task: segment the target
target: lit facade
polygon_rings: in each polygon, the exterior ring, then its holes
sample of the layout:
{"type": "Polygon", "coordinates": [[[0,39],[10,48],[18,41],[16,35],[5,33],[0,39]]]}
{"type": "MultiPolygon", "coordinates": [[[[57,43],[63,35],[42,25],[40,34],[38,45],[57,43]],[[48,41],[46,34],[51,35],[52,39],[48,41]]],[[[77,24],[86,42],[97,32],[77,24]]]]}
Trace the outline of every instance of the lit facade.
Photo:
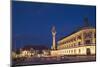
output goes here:
{"type": "Polygon", "coordinates": [[[30,48],[26,50],[22,50],[20,53],[20,56],[23,57],[37,57],[35,56],[39,55],[39,50],[33,49],[34,48],[30,48]]]}
{"type": "Polygon", "coordinates": [[[12,56],[13,60],[15,58],[17,58],[17,56],[16,52],[12,51],[12,56]]]}
{"type": "Polygon", "coordinates": [[[57,42],[58,46],[57,45],[57,50],[55,50],[51,51],[51,55],[55,56],[70,55],[95,55],[96,53],[96,32],[95,28],[85,27],[87,28],[82,28],[82,29],[70,35],[63,38],[57,42]]]}
{"type": "Polygon", "coordinates": [[[41,50],[42,53],[39,53],[39,50],[35,50],[31,48],[32,49],[26,50],[20,50],[20,52],[21,53],[17,54],[14,52],[12,52],[12,57],[15,58],[28,57],[26,58],[35,57],[46,57],[50,55],[50,50],[46,50],[45,48],[45,50],[41,50]]]}

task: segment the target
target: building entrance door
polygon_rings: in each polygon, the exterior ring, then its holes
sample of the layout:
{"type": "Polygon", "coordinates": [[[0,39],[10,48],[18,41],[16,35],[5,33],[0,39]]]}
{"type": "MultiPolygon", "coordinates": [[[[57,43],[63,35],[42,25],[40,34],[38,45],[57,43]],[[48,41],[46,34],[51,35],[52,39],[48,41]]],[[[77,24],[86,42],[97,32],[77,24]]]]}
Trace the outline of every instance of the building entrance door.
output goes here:
{"type": "Polygon", "coordinates": [[[90,48],[87,48],[86,51],[87,55],[91,55],[91,53],[90,48]]]}

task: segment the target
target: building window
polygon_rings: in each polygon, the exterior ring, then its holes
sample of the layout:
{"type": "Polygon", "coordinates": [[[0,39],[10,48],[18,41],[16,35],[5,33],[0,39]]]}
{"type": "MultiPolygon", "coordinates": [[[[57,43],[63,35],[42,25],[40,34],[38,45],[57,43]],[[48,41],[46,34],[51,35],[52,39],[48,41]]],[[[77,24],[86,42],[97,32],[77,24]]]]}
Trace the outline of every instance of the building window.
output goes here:
{"type": "Polygon", "coordinates": [[[75,47],[75,43],[74,42],[73,47],[75,47]]]}
{"type": "Polygon", "coordinates": [[[65,52],[66,54],[66,51],[65,52]]]}
{"type": "Polygon", "coordinates": [[[80,41],[79,43],[78,41],[78,45],[81,45],[80,41]]]}
{"type": "Polygon", "coordinates": [[[86,39],[85,44],[91,44],[91,40],[87,40],[86,39]]]}
{"type": "Polygon", "coordinates": [[[92,38],[92,32],[88,32],[90,33],[86,33],[84,34],[85,38],[92,38]]]}
{"type": "Polygon", "coordinates": [[[79,54],[81,52],[80,48],[79,50],[79,54]]]}
{"type": "Polygon", "coordinates": [[[70,54],[70,49],[69,52],[70,54]]]}
{"type": "Polygon", "coordinates": [[[76,53],[76,50],[74,48],[74,53],[76,53]]]}
{"type": "Polygon", "coordinates": [[[78,39],[81,39],[81,36],[78,36],[78,39]]]}
{"type": "Polygon", "coordinates": [[[73,53],[73,50],[71,50],[71,53],[73,53]]]}
{"type": "Polygon", "coordinates": [[[91,51],[90,48],[88,48],[86,49],[87,55],[91,55],[91,51]]]}
{"type": "Polygon", "coordinates": [[[68,54],[68,49],[67,52],[68,54]]]}

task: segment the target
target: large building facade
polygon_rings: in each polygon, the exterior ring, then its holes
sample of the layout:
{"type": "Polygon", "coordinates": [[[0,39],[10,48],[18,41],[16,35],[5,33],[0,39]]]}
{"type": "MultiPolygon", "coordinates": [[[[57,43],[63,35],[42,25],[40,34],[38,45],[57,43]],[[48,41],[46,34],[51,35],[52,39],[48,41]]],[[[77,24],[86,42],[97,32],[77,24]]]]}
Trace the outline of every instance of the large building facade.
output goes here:
{"type": "Polygon", "coordinates": [[[68,36],[65,37],[61,39],[57,42],[57,50],[52,50],[51,53],[52,56],[56,56],[71,55],[95,55],[96,53],[96,32],[95,28],[91,27],[85,27],[73,33],[68,36]]]}

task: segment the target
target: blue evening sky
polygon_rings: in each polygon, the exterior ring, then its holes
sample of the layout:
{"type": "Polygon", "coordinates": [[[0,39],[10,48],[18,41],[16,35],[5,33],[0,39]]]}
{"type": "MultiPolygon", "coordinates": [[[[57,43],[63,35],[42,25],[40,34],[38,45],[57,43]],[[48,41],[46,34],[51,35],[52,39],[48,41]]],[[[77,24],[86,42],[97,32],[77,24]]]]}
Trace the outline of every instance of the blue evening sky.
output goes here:
{"type": "Polygon", "coordinates": [[[57,33],[56,36],[56,40],[57,42],[60,38],[69,34],[79,27],[84,25],[84,17],[88,17],[90,25],[95,27],[96,26],[95,22],[96,24],[96,7],[94,6],[87,6],[77,5],[61,4],[55,4],[45,3],[31,2],[15,1],[13,1],[12,4],[12,40],[13,38],[12,42],[13,48],[18,48],[22,47],[26,45],[44,45],[50,47],[51,47],[52,43],[52,35],[51,30],[53,25],[54,27],[55,25],[57,33]]]}

